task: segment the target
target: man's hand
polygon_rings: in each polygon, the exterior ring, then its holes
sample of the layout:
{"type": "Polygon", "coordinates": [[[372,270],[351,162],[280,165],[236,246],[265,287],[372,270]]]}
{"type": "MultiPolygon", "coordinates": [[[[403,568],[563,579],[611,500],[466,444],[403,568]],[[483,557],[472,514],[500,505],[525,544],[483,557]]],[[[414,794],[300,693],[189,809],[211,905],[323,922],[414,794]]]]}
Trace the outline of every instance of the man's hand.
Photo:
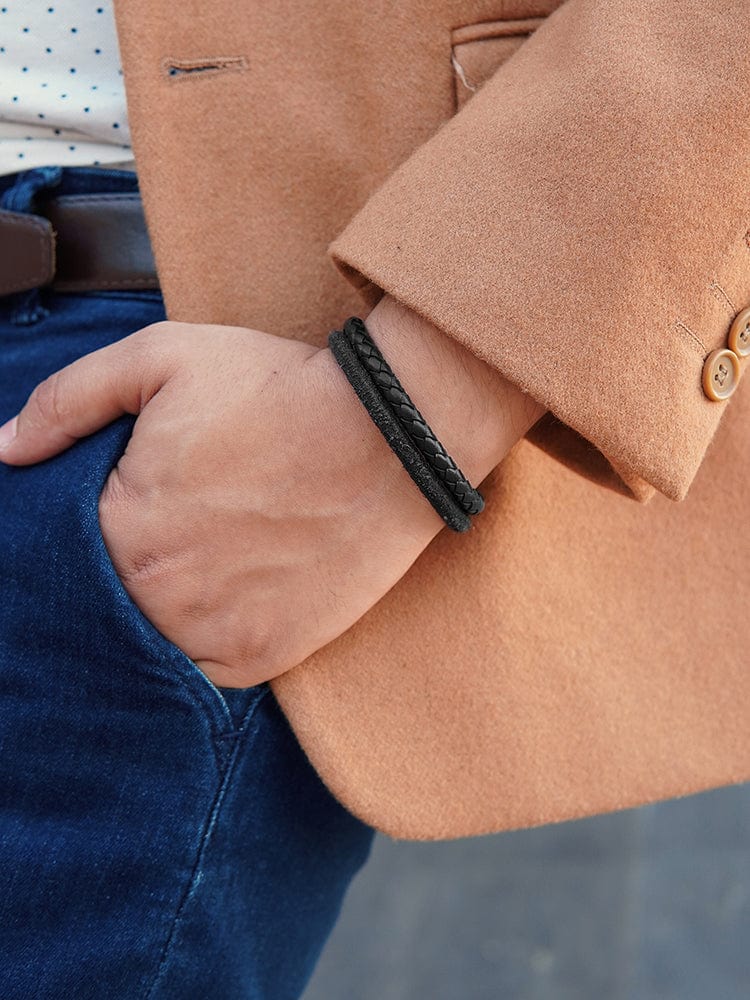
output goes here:
{"type": "MultiPolygon", "coordinates": [[[[115,344],[85,356],[38,385],[12,427],[15,437],[0,452],[2,461],[23,466],[52,456],[126,412],[139,415],[126,451],[106,483],[98,506],[103,536],[114,565],[132,599],[162,633],[185,652],[218,686],[250,687],[284,672],[344,632],[394,585],[444,525],[385,442],[330,353],[296,341],[245,328],[164,321],[145,328],[115,344]]],[[[508,432],[505,450],[527,429],[528,422],[508,432]]],[[[490,446],[497,462],[498,440],[494,436],[490,446]]]]}

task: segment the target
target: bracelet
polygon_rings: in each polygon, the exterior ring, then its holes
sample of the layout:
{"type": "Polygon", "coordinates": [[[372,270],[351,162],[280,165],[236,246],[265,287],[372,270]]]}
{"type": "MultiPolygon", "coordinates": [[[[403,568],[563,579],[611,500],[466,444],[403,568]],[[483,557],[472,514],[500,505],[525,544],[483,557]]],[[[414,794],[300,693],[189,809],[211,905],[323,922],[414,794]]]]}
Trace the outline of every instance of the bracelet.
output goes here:
{"type": "Polygon", "coordinates": [[[484,510],[484,498],[471,484],[437,438],[418,409],[414,405],[368,332],[364,322],[354,315],[345,321],[343,328],[360,359],[371,375],[381,394],[445,487],[453,496],[459,505],[467,514],[474,515],[484,510]]]}
{"type": "Polygon", "coordinates": [[[363,365],[343,330],[334,330],[329,333],[328,344],[333,355],[353,388],[391,448],[401,461],[409,475],[439,515],[452,530],[463,532],[470,528],[470,519],[446,490],[434,471],[384,400],[367,369],[363,365]]]}

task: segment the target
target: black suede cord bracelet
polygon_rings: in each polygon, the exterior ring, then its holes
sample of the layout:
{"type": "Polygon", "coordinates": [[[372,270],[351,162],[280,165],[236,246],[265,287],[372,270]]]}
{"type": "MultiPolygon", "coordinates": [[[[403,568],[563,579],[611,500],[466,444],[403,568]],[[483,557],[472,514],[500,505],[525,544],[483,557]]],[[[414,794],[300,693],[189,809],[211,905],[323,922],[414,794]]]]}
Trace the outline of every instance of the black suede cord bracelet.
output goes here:
{"type": "Polygon", "coordinates": [[[451,529],[463,533],[471,527],[470,517],[463,511],[443,485],[381,395],[370,374],[364,366],[343,330],[334,330],[329,333],[328,344],[334,357],[346,376],[349,382],[391,448],[399,458],[410,476],[436,511],[451,529]]]}
{"type": "Polygon", "coordinates": [[[360,359],[371,375],[382,397],[391,408],[405,430],[445,487],[467,514],[474,515],[484,510],[484,500],[480,492],[474,488],[445,449],[411,399],[370,335],[363,320],[355,315],[345,321],[343,328],[360,359]]]}

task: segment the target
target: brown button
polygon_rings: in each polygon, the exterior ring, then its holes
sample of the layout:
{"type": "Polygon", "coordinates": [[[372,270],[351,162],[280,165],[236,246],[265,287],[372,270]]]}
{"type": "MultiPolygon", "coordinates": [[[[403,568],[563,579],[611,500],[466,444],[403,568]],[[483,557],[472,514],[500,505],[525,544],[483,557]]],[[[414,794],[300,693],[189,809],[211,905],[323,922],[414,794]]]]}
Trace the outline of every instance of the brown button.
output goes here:
{"type": "Polygon", "coordinates": [[[712,400],[721,401],[731,396],[735,389],[740,376],[740,360],[732,350],[724,349],[717,349],[706,358],[703,370],[703,386],[705,394],[712,400]]]}
{"type": "Polygon", "coordinates": [[[745,357],[750,355],[750,307],[747,307],[738,313],[731,325],[728,337],[728,347],[740,357],[745,357]]]}

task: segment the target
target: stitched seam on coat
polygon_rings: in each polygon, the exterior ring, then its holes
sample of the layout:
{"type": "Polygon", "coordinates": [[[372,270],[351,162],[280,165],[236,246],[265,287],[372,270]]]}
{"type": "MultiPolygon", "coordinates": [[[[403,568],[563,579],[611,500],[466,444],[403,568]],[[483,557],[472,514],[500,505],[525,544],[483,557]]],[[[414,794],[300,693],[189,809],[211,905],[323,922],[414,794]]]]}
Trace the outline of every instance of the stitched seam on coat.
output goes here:
{"type": "Polygon", "coordinates": [[[722,286],[716,281],[713,279],[709,286],[712,295],[725,306],[731,315],[734,316],[736,310],[732,301],[722,286]]]}
{"type": "Polygon", "coordinates": [[[179,59],[166,56],[161,61],[162,74],[172,82],[178,82],[186,79],[208,77],[227,72],[242,72],[248,68],[248,61],[246,56],[226,56],[204,57],[197,59],[179,59]]]}
{"type": "Polygon", "coordinates": [[[692,348],[698,352],[703,357],[708,353],[707,349],[702,340],[681,320],[675,320],[674,325],[680,332],[687,335],[689,339],[688,342],[692,348]]]}

